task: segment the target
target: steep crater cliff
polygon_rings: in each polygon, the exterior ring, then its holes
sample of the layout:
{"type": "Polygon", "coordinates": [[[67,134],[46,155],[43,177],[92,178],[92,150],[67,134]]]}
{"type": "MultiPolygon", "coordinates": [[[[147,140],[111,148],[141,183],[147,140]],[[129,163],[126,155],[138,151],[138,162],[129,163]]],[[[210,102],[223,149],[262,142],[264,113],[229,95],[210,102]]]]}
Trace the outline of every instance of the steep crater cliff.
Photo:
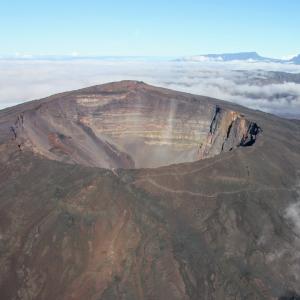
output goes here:
{"type": "Polygon", "coordinates": [[[156,167],[177,163],[190,162],[210,157],[241,147],[253,146],[261,130],[258,124],[249,120],[242,113],[217,105],[206,98],[177,93],[149,86],[139,82],[125,81],[123,82],[103,85],[55,96],[48,100],[38,101],[28,109],[24,109],[14,118],[15,122],[10,125],[10,135],[21,151],[30,149],[36,153],[51,159],[90,166],[109,168],[133,168],[156,167]]]}

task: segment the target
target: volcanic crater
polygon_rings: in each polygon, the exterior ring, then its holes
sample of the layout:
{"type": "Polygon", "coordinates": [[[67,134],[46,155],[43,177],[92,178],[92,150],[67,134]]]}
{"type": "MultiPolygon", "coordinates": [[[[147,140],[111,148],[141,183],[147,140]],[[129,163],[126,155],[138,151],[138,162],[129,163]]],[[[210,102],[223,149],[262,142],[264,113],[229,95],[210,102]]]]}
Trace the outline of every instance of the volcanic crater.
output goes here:
{"type": "Polygon", "coordinates": [[[214,156],[241,147],[252,146],[255,142],[258,134],[262,131],[258,124],[248,119],[244,114],[223,105],[205,97],[198,97],[183,93],[179,94],[171,91],[153,87],[142,82],[132,81],[124,81],[84,89],[73,92],[56,95],[28,105],[16,116],[10,127],[10,134],[20,150],[29,149],[36,153],[51,159],[66,162],[111,169],[118,168],[153,168],[177,163],[190,162],[214,156]]]}

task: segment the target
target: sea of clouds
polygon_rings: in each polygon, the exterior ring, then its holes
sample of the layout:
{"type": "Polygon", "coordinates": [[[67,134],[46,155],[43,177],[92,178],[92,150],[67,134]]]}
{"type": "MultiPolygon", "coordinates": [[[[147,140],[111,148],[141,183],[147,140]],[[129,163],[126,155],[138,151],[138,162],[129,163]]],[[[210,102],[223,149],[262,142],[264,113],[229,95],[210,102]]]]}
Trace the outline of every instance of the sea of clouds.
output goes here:
{"type": "Polygon", "coordinates": [[[284,116],[300,118],[300,82],[285,81],[284,76],[280,82],[272,80],[274,72],[300,73],[300,65],[264,62],[235,61],[231,62],[196,62],[156,59],[110,59],[47,60],[10,60],[4,59],[0,60],[0,109],[18,104],[27,101],[44,97],[56,93],[108,82],[129,79],[142,81],[151,84],[235,102],[248,107],[284,116]]]}

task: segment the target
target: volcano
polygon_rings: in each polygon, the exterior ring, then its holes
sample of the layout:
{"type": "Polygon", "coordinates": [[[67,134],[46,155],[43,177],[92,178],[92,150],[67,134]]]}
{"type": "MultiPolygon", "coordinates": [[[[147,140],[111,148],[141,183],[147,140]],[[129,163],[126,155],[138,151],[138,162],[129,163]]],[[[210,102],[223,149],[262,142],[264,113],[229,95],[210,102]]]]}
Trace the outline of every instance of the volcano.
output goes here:
{"type": "Polygon", "coordinates": [[[44,99],[28,102],[0,111],[0,299],[122,299],[298,299],[300,292],[300,201],[300,123],[296,120],[289,120],[220,100],[156,87],[137,81],[121,81],[58,94],[44,99]]]}

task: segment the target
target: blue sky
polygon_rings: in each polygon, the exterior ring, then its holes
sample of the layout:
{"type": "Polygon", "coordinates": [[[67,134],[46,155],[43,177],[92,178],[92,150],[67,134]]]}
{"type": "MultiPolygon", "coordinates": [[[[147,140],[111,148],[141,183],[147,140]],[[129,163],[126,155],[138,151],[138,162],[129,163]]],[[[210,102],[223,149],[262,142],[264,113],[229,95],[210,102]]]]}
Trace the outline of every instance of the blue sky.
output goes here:
{"type": "Polygon", "coordinates": [[[300,0],[281,1],[277,0],[227,1],[171,0],[129,1],[63,0],[39,1],[29,0],[0,0],[0,55],[19,53],[26,54],[65,54],[78,53],[82,55],[130,55],[159,56],[175,56],[225,52],[256,51],[265,56],[278,57],[300,53],[300,41],[299,37],[300,19],[300,0]]]}

